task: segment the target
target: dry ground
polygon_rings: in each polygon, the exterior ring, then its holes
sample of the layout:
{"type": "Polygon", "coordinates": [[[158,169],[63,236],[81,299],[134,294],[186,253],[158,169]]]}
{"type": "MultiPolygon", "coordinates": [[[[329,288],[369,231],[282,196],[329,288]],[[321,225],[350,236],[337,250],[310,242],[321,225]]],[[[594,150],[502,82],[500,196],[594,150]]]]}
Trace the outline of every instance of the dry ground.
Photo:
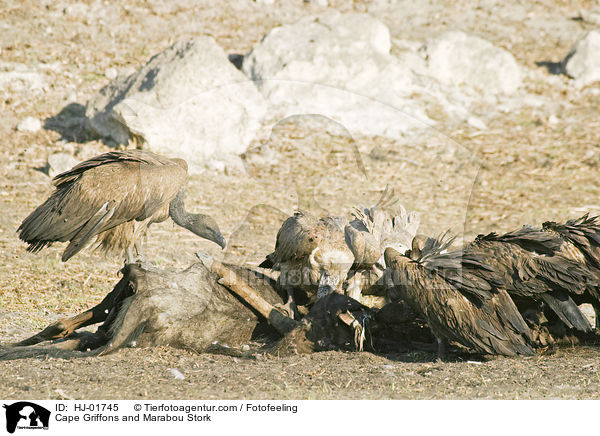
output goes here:
{"type": "MultiPolygon", "coordinates": [[[[288,173],[262,167],[249,178],[236,169],[221,174],[207,173],[190,179],[189,208],[215,215],[230,242],[225,257],[256,265],[272,248],[281,219],[299,205],[343,214],[355,202],[370,203],[387,184],[393,186],[408,209],[421,211],[424,232],[437,234],[449,227],[469,239],[481,232],[510,230],[523,224],[576,217],[586,211],[599,212],[597,173],[600,165],[600,94],[592,89],[575,90],[564,76],[555,76],[554,81],[526,79],[527,91],[552,99],[553,107],[527,108],[487,120],[489,129],[481,132],[465,125],[442,124],[420,143],[400,144],[381,138],[355,138],[366,173],[359,171],[344,135],[328,134],[305,120],[278,126],[269,141],[289,151],[296,147],[327,149],[308,164],[297,158],[290,163],[301,168],[306,187],[297,193],[288,173]]],[[[44,88],[32,91],[15,85],[0,87],[0,211],[0,341],[4,343],[26,337],[55,319],[81,311],[99,302],[117,281],[121,260],[86,251],[63,265],[59,260],[63,246],[55,246],[37,255],[28,254],[14,232],[23,218],[51,192],[49,177],[39,170],[52,152],[67,151],[82,159],[109,149],[104,143],[89,140],[75,127],[29,133],[15,131],[16,124],[27,115],[47,121],[72,102],[82,104],[107,82],[107,70],[134,68],[181,37],[209,33],[229,53],[245,53],[271,28],[323,10],[319,6],[298,1],[264,5],[250,1],[227,2],[227,6],[217,7],[208,2],[188,3],[125,1],[109,7],[99,2],[65,3],[29,1],[0,1],[0,62],[22,64],[42,75],[44,88]]],[[[6,399],[47,398],[172,398],[176,399],[279,398],[283,399],[500,398],[599,398],[600,350],[591,346],[558,350],[555,354],[524,359],[495,358],[480,364],[466,361],[434,363],[432,353],[412,352],[392,356],[331,352],[308,356],[246,360],[167,349],[128,349],[111,356],[70,361],[30,359],[0,363],[0,391],[6,399]],[[186,378],[176,381],[167,369],[178,368],[186,378]]],[[[424,40],[428,35],[450,27],[475,32],[512,51],[520,64],[547,75],[535,61],[560,61],[588,24],[574,18],[592,2],[544,1],[495,7],[471,7],[465,2],[450,2],[436,12],[430,2],[424,12],[406,10],[412,19],[385,13],[365,2],[331,2],[342,11],[370,11],[388,24],[394,38],[424,40]],[[525,15],[527,20],[511,15],[513,10],[525,15]]],[[[162,267],[184,267],[194,260],[193,252],[204,249],[219,256],[215,247],[166,222],[152,228],[148,237],[148,259],[162,267]]]]}

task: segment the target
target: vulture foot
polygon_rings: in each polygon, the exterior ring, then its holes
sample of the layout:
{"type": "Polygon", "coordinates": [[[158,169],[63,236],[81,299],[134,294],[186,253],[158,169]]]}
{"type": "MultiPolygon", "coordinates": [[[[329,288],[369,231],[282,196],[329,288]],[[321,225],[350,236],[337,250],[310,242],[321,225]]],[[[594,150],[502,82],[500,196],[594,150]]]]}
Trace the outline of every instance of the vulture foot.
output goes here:
{"type": "Polygon", "coordinates": [[[442,362],[446,359],[447,355],[447,343],[444,339],[438,338],[436,338],[437,346],[437,357],[436,361],[441,362],[442,362]]]}

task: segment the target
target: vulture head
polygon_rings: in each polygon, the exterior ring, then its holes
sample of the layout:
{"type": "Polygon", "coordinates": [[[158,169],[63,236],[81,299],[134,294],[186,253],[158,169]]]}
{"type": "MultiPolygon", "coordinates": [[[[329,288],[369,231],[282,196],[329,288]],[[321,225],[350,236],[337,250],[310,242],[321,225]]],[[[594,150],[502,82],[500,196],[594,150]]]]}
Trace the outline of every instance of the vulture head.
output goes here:
{"type": "Polygon", "coordinates": [[[329,294],[337,291],[341,293],[341,289],[344,281],[354,261],[352,254],[348,251],[325,246],[318,246],[309,256],[309,260],[311,265],[314,269],[319,271],[319,279],[317,293],[317,300],[329,294]]]}
{"type": "Polygon", "coordinates": [[[175,223],[180,226],[203,238],[214,242],[224,249],[226,245],[225,239],[221,233],[218,225],[214,219],[208,215],[200,214],[193,214],[186,211],[184,205],[184,200],[185,192],[182,188],[171,202],[169,206],[169,214],[175,223]]]}
{"type": "Polygon", "coordinates": [[[429,238],[425,235],[421,234],[417,234],[412,241],[411,249],[405,254],[413,260],[417,260],[420,256],[425,247],[426,243],[429,238]]]}

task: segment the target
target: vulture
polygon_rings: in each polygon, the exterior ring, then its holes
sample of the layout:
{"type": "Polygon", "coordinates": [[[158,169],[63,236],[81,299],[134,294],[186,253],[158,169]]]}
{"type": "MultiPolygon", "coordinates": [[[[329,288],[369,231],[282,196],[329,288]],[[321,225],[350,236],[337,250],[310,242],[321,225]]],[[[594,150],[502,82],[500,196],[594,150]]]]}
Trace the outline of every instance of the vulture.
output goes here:
{"type": "Polygon", "coordinates": [[[353,213],[354,218],[344,229],[346,242],[354,257],[354,262],[349,275],[348,295],[355,299],[359,299],[361,292],[375,284],[382,276],[385,269],[384,252],[387,247],[391,247],[403,254],[410,248],[419,226],[419,218],[415,212],[407,213],[402,205],[396,205],[397,201],[393,197],[393,193],[388,194],[387,187],[381,198],[375,206],[368,208],[356,208],[353,213]]]}
{"type": "Polygon", "coordinates": [[[353,263],[353,256],[345,242],[343,229],[347,222],[346,218],[330,216],[319,218],[306,211],[299,211],[284,221],[277,235],[275,249],[259,266],[280,271],[278,285],[288,293],[287,309],[295,314],[295,304],[305,306],[310,305],[327,294],[334,292],[343,293],[343,284],[349,270],[353,263]]]}
{"type": "MultiPolygon", "coordinates": [[[[585,291],[583,294],[571,296],[577,304],[588,303],[594,307],[596,314],[596,327],[600,326],[600,287],[600,217],[587,214],[579,218],[570,220],[563,224],[550,221],[543,223],[541,232],[549,237],[549,241],[543,247],[548,251],[547,255],[554,255],[576,263],[588,272],[585,291]]],[[[538,229],[529,228],[534,233],[538,229]]]]}
{"type": "Polygon", "coordinates": [[[439,238],[414,238],[411,251],[404,255],[389,246],[385,251],[386,275],[393,285],[392,289],[420,315],[426,320],[438,343],[438,357],[443,358],[446,343],[453,341],[481,354],[497,354],[509,356],[535,354],[534,345],[530,330],[514,303],[504,288],[504,283],[501,276],[495,273],[494,269],[475,253],[468,250],[457,250],[445,252],[453,241],[444,235],[439,238]],[[476,275],[477,270],[486,274],[476,275]]]}
{"type": "Polygon", "coordinates": [[[318,218],[306,211],[299,211],[284,221],[277,235],[275,250],[258,266],[281,271],[278,281],[279,286],[288,292],[288,309],[293,309],[296,303],[303,305],[311,305],[317,300],[332,292],[345,294],[356,300],[360,299],[362,290],[369,287],[383,276],[383,252],[388,245],[404,252],[409,247],[419,224],[418,216],[414,213],[408,214],[402,206],[393,207],[398,202],[393,197],[393,193],[386,187],[378,203],[371,208],[355,208],[353,221],[348,222],[347,218],[330,216],[318,218]]]}
{"type": "Polygon", "coordinates": [[[127,262],[133,262],[133,248],[139,249],[138,240],[150,224],[165,221],[169,216],[177,224],[204,238],[214,242],[224,248],[225,241],[215,220],[208,215],[187,213],[184,208],[184,188],[187,178],[187,163],[182,159],[169,159],[147,151],[133,149],[109,152],[89,159],[58,175],[53,180],[55,190],[47,200],[24,219],[17,231],[21,240],[29,244],[27,250],[35,253],[55,242],[69,242],[62,256],[62,261],[67,261],[81,250],[95,237],[99,248],[105,251],[127,252],[127,262]]]}
{"type": "Polygon", "coordinates": [[[528,310],[533,306],[547,306],[567,328],[589,333],[593,329],[589,322],[579,309],[574,299],[584,294],[591,275],[586,267],[564,257],[553,256],[553,251],[560,246],[560,241],[550,233],[526,226],[519,230],[500,235],[493,233],[479,236],[467,247],[503,277],[507,290],[522,311],[528,310]]]}
{"type": "Polygon", "coordinates": [[[582,263],[595,270],[600,270],[600,217],[596,216],[589,217],[589,213],[577,219],[569,220],[564,224],[548,221],[544,223],[542,227],[544,231],[551,234],[559,239],[559,249],[553,252],[558,253],[565,257],[576,261],[582,263]]]}

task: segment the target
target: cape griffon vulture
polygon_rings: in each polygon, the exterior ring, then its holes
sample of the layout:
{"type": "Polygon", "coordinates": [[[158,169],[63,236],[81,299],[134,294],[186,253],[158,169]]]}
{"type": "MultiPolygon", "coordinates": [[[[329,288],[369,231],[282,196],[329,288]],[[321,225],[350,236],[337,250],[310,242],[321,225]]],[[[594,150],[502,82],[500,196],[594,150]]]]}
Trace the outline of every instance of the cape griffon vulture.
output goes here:
{"type": "Polygon", "coordinates": [[[208,215],[187,213],[184,208],[184,188],[187,178],[187,163],[182,159],[169,159],[147,151],[137,150],[125,150],[106,153],[82,162],[71,169],[56,176],[53,180],[56,189],[49,198],[26,218],[18,228],[19,238],[29,244],[28,251],[36,252],[55,242],[70,242],[62,256],[62,260],[66,261],[79,252],[95,236],[100,248],[106,251],[126,251],[128,263],[133,261],[133,247],[150,224],[164,221],[170,216],[176,224],[225,248],[225,241],[215,220],[208,215]]]}
{"type": "Polygon", "coordinates": [[[587,272],[585,291],[581,294],[570,295],[577,304],[588,303],[594,307],[596,314],[596,327],[599,327],[600,302],[600,217],[596,216],[591,217],[587,214],[579,218],[570,220],[563,224],[550,221],[543,223],[542,230],[526,226],[520,231],[535,234],[539,233],[545,236],[544,240],[540,242],[541,247],[522,247],[531,251],[561,258],[574,262],[587,272]]]}
{"type": "Polygon", "coordinates": [[[589,333],[592,328],[589,322],[579,309],[573,298],[584,294],[591,278],[588,269],[564,257],[552,256],[553,247],[557,247],[561,244],[554,236],[546,232],[527,227],[502,235],[494,233],[479,236],[469,245],[469,249],[482,259],[504,278],[507,290],[522,311],[531,306],[543,304],[556,314],[566,327],[589,333]]]}
{"type": "Polygon", "coordinates": [[[438,356],[443,357],[446,341],[453,341],[482,354],[498,354],[510,356],[534,354],[531,332],[512,300],[503,287],[504,283],[501,276],[495,274],[493,269],[474,253],[467,250],[459,250],[443,253],[453,241],[442,238],[438,239],[428,238],[424,244],[419,245],[424,239],[415,237],[411,252],[403,255],[393,248],[385,249],[386,275],[393,283],[395,291],[419,314],[426,320],[438,343],[438,356]],[[470,272],[480,270],[485,271],[485,279],[470,272]]]}
{"type": "MultiPolygon", "coordinates": [[[[558,253],[567,258],[577,261],[597,270],[600,270],[600,217],[586,214],[578,219],[568,220],[565,224],[561,224],[550,221],[543,223],[543,230],[551,234],[560,239],[559,249],[552,251],[558,253]]],[[[554,249],[555,246],[549,247],[554,249]]]]}
{"type": "Polygon", "coordinates": [[[289,309],[295,312],[294,305],[298,304],[304,306],[312,304],[318,299],[332,292],[343,293],[343,283],[353,262],[353,257],[344,240],[344,226],[348,223],[344,217],[329,217],[318,218],[306,211],[300,211],[285,220],[277,234],[275,250],[258,266],[280,271],[278,285],[287,291],[289,309]]]}
{"type": "Polygon", "coordinates": [[[383,252],[388,245],[403,251],[408,248],[419,224],[418,218],[414,213],[408,214],[402,206],[393,207],[397,201],[393,197],[393,193],[386,188],[377,204],[371,208],[355,209],[354,218],[350,223],[345,217],[326,217],[318,218],[306,211],[297,212],[283,223],[277,235],[275,251],[259,266],[281,271],[278,281],[280,286],[287,290],[290,304],[310,305],[320,298],[332,292],[344,293],[359,301],[362,289],[368,287],[380,278],[384,269],[383,262],[383,252]],[[365,281],[363,275],[369,276],[365,281]]]}
{"type": "Polygon", "coordinates": [[[384,252],[386,248],[391,247],[403,254],[410,248],[419,226],[419,218],[415,212],[407,213],[402,205],[397,204],[397,200],[393,198],[393,193],[386,188],[380,200],[375,206],[368,208],[356,208],[353,213],[354,218],[345,228],[345,240],[354,257],[354,263],[349,274],[348,295],[355,299],[359,299],[361,292],[375,284],[381,277],[385,269],[384,252]]]}

